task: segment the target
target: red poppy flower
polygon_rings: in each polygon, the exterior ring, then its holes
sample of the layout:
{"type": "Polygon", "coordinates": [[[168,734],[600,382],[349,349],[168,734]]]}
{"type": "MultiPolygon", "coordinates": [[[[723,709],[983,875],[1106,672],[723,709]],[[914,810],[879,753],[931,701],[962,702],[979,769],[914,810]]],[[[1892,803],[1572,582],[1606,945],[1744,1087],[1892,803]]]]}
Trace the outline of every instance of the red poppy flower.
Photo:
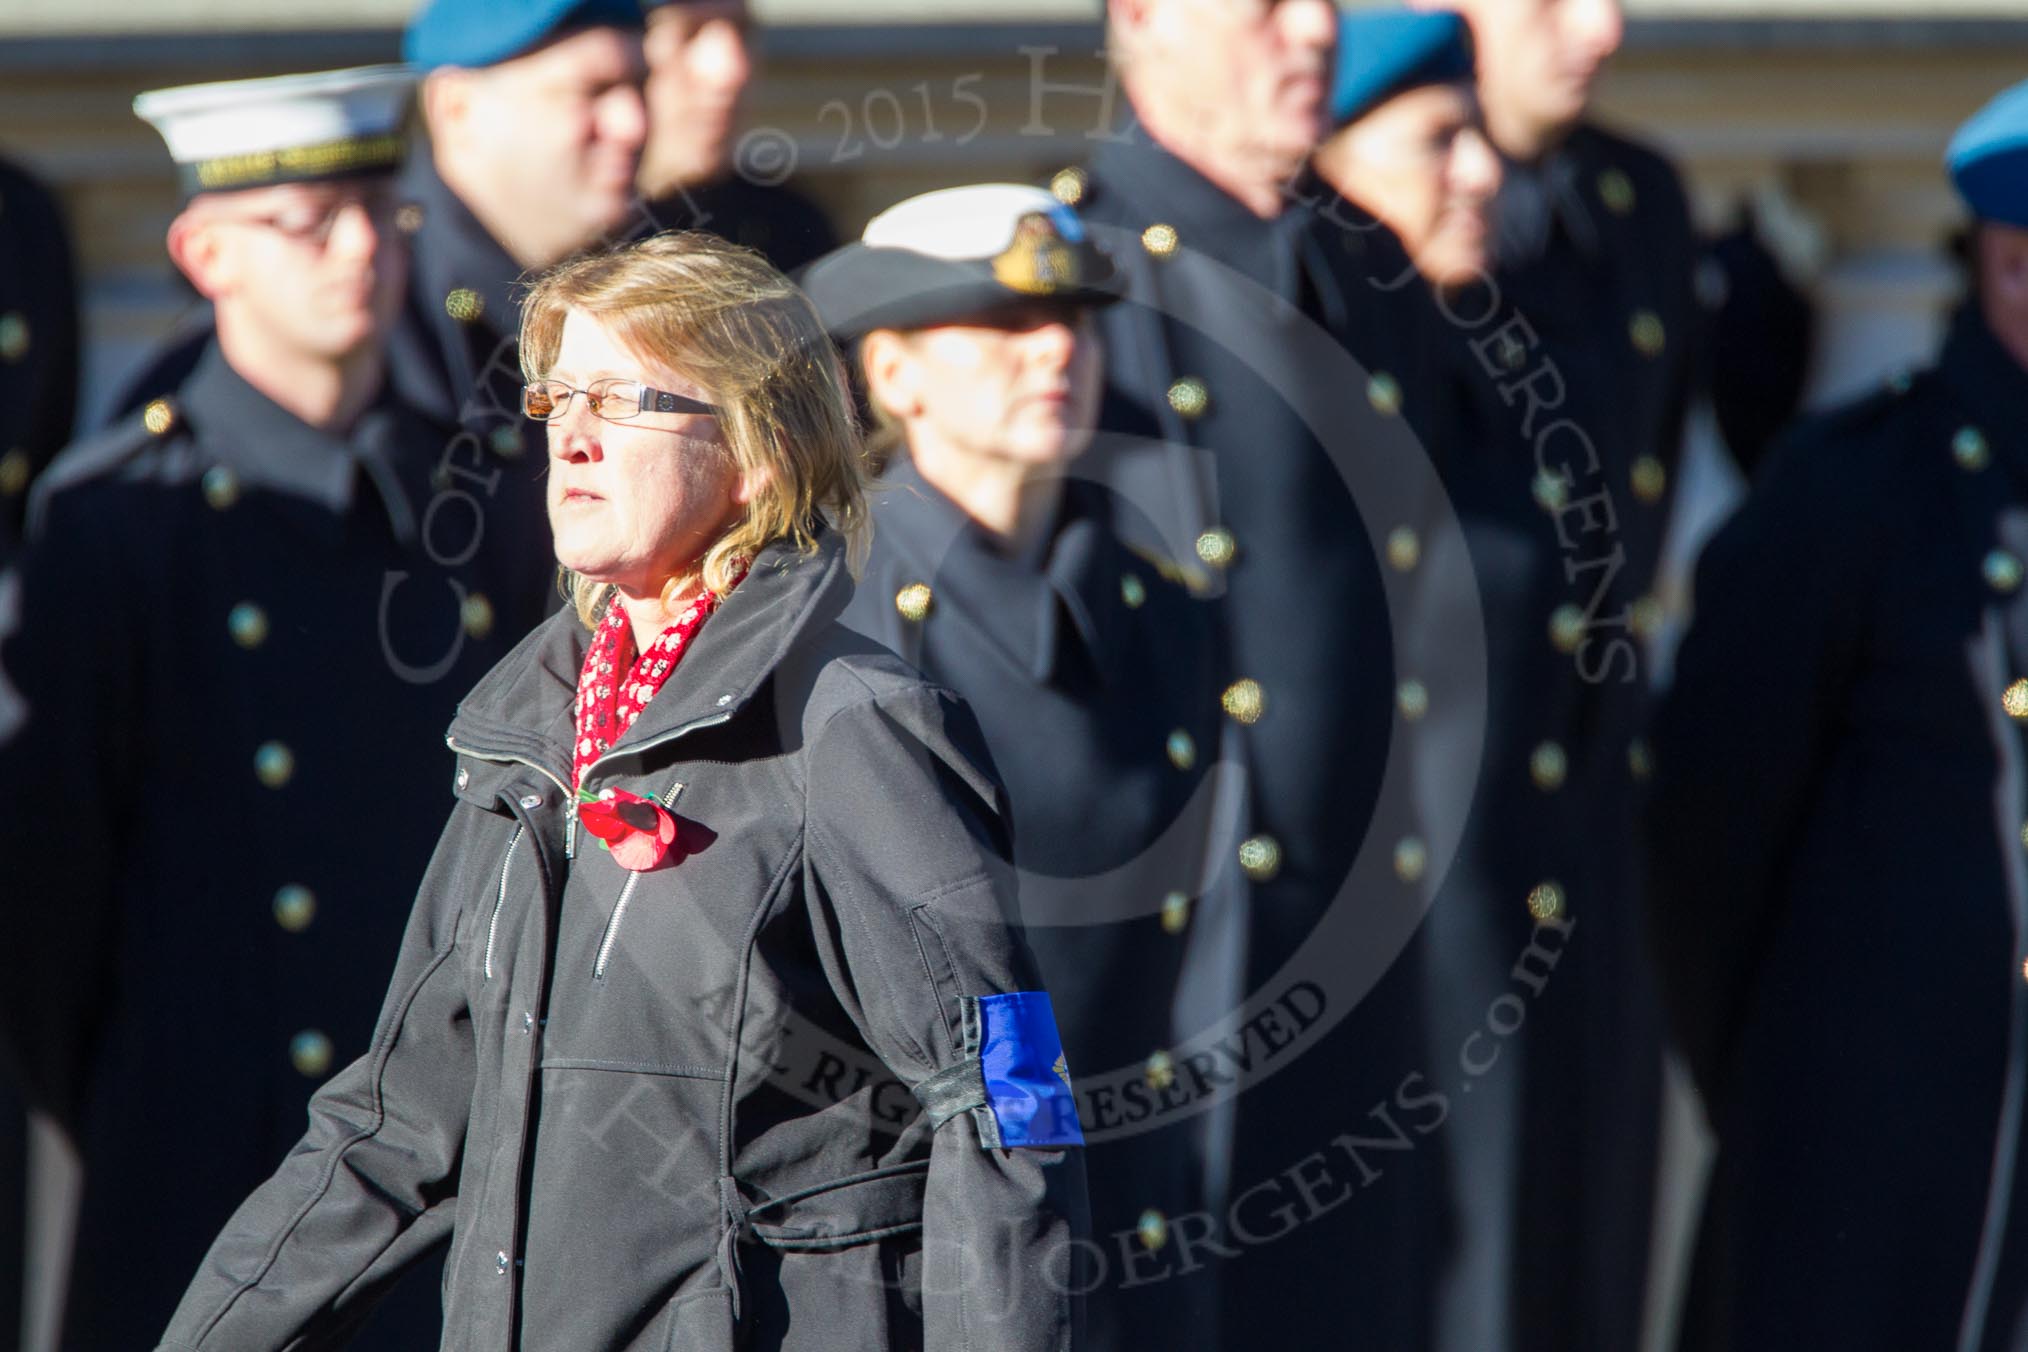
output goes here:
{"type": "Polygon", "coordinates": [[[654,801],[620,789],[606,789],[596,797],[585,796],[579,804],[578,817],[585,829],[603,844],[622,867],[637,872],[653,869],[664,861],[678,835],[675,817],[654,801]]]}

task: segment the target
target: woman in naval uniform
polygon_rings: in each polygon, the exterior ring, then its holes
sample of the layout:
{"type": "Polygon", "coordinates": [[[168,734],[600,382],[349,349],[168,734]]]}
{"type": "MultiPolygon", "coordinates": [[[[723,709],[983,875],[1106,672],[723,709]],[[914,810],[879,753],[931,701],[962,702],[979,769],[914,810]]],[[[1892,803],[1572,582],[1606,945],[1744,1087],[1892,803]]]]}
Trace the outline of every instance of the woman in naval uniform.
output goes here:
{"type": "Polygon", "coordinates": [[[858,366],[886,450],[870,563],[845,620],[959,694],[977,713],[1010,797],[1022,922],[1057,1007],[1085,1126],[1099,1267],[1087,1305],[1092,1347],[1185,1345],[1204,1330],[1212,1259],[1191,1247],[1206,1234],[1197,1129],[1184,1110],[1207,1095],[1199,1069],[1172,1059],[1179,983],[1198,920],[1220,707],[1204,604],[1122,543],[1114,524],[1131,507],[1074,472],[1096,422],[1103,359],[1091,312],[1117,298],[1115,271],[1070,210],[1045,191],[1014,185],[980,185],[917,196],[876,217],[860,240],[813,264],[804,282],[836,338],[858,342],[858,366]]]}

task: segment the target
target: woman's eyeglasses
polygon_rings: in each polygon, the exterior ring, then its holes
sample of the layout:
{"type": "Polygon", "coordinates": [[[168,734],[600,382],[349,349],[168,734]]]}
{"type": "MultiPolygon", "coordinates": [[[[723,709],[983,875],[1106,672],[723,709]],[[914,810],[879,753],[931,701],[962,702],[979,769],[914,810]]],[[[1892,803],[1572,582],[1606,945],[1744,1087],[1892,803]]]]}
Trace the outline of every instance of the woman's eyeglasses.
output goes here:
{"type": "Polygon", "coordinates": [[[548,422],[565,417],[573,395],[584,394],[591,413],[602,420],[618,422],[634,419],[645,412],[684,413],[716,416],[722,412],[720,406],[653,388],[636,381],[616,378],[593,381],[588,388],[579,389],[559,380],[534,381],[524,386],[522,404],[527,418],[548,422]]]}

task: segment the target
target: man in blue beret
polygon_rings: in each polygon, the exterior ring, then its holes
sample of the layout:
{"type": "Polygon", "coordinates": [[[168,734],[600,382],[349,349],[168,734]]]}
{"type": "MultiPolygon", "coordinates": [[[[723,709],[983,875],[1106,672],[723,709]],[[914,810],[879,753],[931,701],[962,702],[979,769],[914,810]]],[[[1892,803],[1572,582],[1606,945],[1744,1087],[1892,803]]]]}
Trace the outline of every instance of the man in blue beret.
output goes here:
{"type": "Polygon", "coordinates": [[[1344,199],[1393,231],[1424,278],[1437,287],[1454,287],[1483,278],[1488,266],[1493,200],[1501,179],[1500,163],[1484,133],[1473,83],[1473,57],[1468,26],[1455,12],[1362,11],[1341,16],[1332,108],[1335,130],[1312,159],[1318,175],[1344,199]]]}
{"type": "Polygon", "coordinates": [[[397,369],[425,404],[457,420],[473,440],[465,470],[481,488],[490,528],[523,532],[531,550],[546,550],[546,525],[535,483],[544,459],[539,426],[519,416],[517,280],[605,239],[631,234],[635,223],[635,182],[649,129],[643,95],[642,13],[636,0],[432,0],[412,20],[404,39],[404,56],[423,73],[420,102],[430,150],[412,158],[403,188],[421,211],[407,311],[393,350],[397,369]]]}
{"type": "Polygon", "coordinates": [[[2017,1347],[2028,1309],[2028,1174],[2022,1086],[2028,1079],[2028,880],[2021,861],[2028,800],[2028,381],[2028,82],[1996,97],[1949,144],[1947,168],[1971,215],[1971,284],[1932,368],[1796,428],[1773,450],[1745,506],[1706,548],[1696,578],[1696,613],[1653,735],[1655,782],[1647,817],[1654,937],[1669,1012],[1719,1142],[1683,1327],[1686,1350],[1810,1345],[1862,1349],[2017,1347]]]}

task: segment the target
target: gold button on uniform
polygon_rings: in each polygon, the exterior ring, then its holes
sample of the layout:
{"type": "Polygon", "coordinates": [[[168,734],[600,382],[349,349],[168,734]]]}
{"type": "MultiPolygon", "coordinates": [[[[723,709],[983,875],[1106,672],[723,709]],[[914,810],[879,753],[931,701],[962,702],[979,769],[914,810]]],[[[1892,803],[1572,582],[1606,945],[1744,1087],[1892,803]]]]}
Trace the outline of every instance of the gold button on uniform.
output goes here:
{"type": "Polygon", "coordinates": [[[1631,485],[1636,498],[1645,503],[1653,504],[1659,501],[1664,494],[1667,482],[1667,471],[1659,459],[1650,455],[1643,455],[1635,461],[1631,471],[1631,485]]]}
{"type": "Polygon", "coordinates": [[[1630,214],[1636,203],[1636,195],[1633,183],[1624,171],[1615,168],[1603,171],[1598,178],[1597,185],[1601,202],[1615,215],[1624,216],[1630,214]]]}
{"type": "Polygon", "coordinates": [[[228,467],[220,465],[207,470],[201,481],[201,490],[206,501],[213,509],[223,511],[232,507],[239,499],[240,487],[236,474],[228,467]]]}
{"type": "Polygon", "coordinates": [[[461,604],[461,620],[466,633],[474,639],[484,639],[491,633],[495,622],[495,612],[489,598],[479,592],[472,592],[461,604]]]}
{"type": "Polygon", "coordinates": [[[269,634],[269,622],[264,610],[258,605],[250,601],[245,601],[233,606],[227,617],[228,632],[238,645],[249,650],[260,646],[269,634]]]}
{"type": "Polygon", "coordinates": [[[1963,469],[1975,472],[1984,468],[1990,461],[1989,445],[1982,431],[1974,426],[1967,426],[1960,429],[1953,438],[1952,453],[1955,460],[1963,469]]]}
{"type": "Polygon", "coordinates": [[[1587,627],[1583,610],[1575,603],[1566,603],[1557,607],[1550,616],[1548,630],[1552,644],[1559,652],[1574,653],[1583,643],[1587,627]]]}
{"type": "Polygon", "coordinates": [[[1148,1250],[1158,1250],[1166,1243],[1168,1232],[1166,1217],[1157,1209],[1150,1208],[1143,1211],[1137,1221],[1136,1232],[1141,1244],[1148,1250]]]}
{"type": "Polygon", "coordinates": [[[298,884],[288,884],[277,890],[273,902],[273,911],[277,924],[291,933],[304,931],[313,921],[316,909],[315,895],[308,887],[298,884]]]}
{"type": "Polygon", "coordinates": [[[924,621],[930,615],[933,605],[933,591],[926,583],[916,582],[904,586],[897,593],[895,599],[896,609],[905,620],[916,623],[924,621]]]}
{"type": "Polygon", "coordinates": [[[1147,595],[1145,584],[1136,574],[1128,573],[1121,576],[1121,595],[1123,603],[1130,609],[1137,609],[1145,603],[1147,595]]]}
{"type": "Polygon", "coordinates": [[[1629,772],[1636,781],[1646,781],[1652,774],[1652,753],[1644,739],[1634,738],[1629,743],[1627,752],[1629,772]]]}
{"type": "Polygon", "coordinates": [[[1396,695],[1398,709],[1404,719],[1411,722],[1420,720],[1428,711],[1429,697],[1427,689],[1422,682],[1411,678],[1404,680],[1398,685],[1396,695]]]}
{"type": "Polygon", "coordinates": [[[1142,232],[1141,241],[1147,253],[1159,259],[1166,259],[1174,254],[1180,243],[1178,233],[1172,225],[1157,223],[1149,226],[1142,232]]]}
{"type": "Polygon", "coordinates": [[[1659,631],[1665,616],[1665,610],[1659,598],[1651,594],[1638,598],[1630,608],[1630,625],[1635,634],[1645,639],[1653,638],[1659,631]]]}
{"type": "Polygon", "coordinates": [[[269,741],[259,746],[255,759],[255,772],[259,782],[270,789],[279,789],[289,782],[295,770],[294,756],[289,747],[278,741],[269,741]]]}
{"type": "Polygon", "coordinates": [[[1059,170],[1050,180],[1050,191],[1063,204],[1075,207],[1084,199],[1088,186],[1088,178],[1084,170],[1075,166],[1059,170]]]}
{"type": "Polygon", "coordinates": [[[1251,837],[1242,842],[1238,850],[1238,858],[1243,870],[1251,881],[1263,883],[1270,881],[1278,875],[1282,862],[1282,849],[1274,837],[1263,834],[1251,837]]]}
{"type": "Polygon", "coordinates": [[[1194,377],[1183,377],[1172,383],[1166,393],[1167,401],[1174,411],[1186,419],[1195,419],[1202,416],[1208,408],[1209,398],[1208,389],[1202,381],[1194,377]]]}
{"type": "Polygon", "coordinates": [[[1147,1084],[1158,1091],[1164,1090],[1174,1083],[1175,1076],[1172,1059],[1166,1051],[1157,1051],[1150,1055],[1144,1066],[1144,1079],[1147,1084]]]}
{"type": "Polygon", "coordinates": [[[1169,734],[1166,743],[1166,754],[1173,766],[1180,771],[1187,771],[1193,767],[1196,761],[1197,751],[1194,739],[1188,731],[1181,729],[1176,729],[1169,734]]]}
{"type": "Polygon", "coordinates": [[[1555,741],[1545,741],[1534,749],[1530,758],[1530,775],[1537,787],[1547,792],[1560,788],[1566,779],[1568,766],[1567,756],[1563,748],[1555,741]]]}
{"type": "Polygon", "coordinates": [[[2008,685],[2003,692],[2003,708],[2008,715],[2018,720],[2028,720],[2028,679],[2017,678],[2008,685]]]}
{"type": "Polygon", "coordinates": [[[333,1053],[332,1045],[328,1037],[319,1030],[311,1029],[297,1033],[290,1043],[289,1052],[291,1063],[298,1072],[308,1078],[322,1078],[330,1069],[333,1053]]]}
{"type": "Polygon", "coordinates": [[[1535,475],[1531,487],[1532,495],[1543,510],[1552,514],[1561,510],[1568,503],[1569,481],[1565,476],[1548,470],[1542,470],[1535,475]]]}
{"type": "Polygon", "coordinates": [[[31,475],[32,465],[29,455],[24,449],[18,447],[8,450],[0,459],[0,494],[9,497],[19,496],[27,486],[31,475]]]}
{"type": "Polygon", "coordinates": [[[1389,564],[1400,572],[1413,571],[1420,559],[1420,541],[1415,529],[1405,525],[1396,527],[1389,535],[1386,542],[1386,554],[1389,564]]]}
{"type": "Polygon", "coordinates": [[[0,359],[10,363],[19,361],[30,348],[30,331],[27,317],[18,311],[11,311],[0,316],[0,359]]]}
{"type": "Polygon", "coordinates": [[[1214,527],[1198,535],[1194,545],[1195,551],[1200,560],[1209,566],[1220,569],[1228,567],[1236,558],[1236,540],[1230,531],[1223,527],[1214,527]]]}
{"type": "Polygon", "coordinates": [[[462,323],[474,323],[483,316],[485,305],[484,298],[475,290],[461,287],[452,290],[447,294],[444,302],[446,313],[455,320],[462,323]]]}
{"type": "Polygon", "coordinates": [[[1666,347],[1666,333],[1661,319],[1653,310],[1642,309],[1635,312],[1629,322],[1629,335],[1634,347],[1643,355],[1651,358],[1659,355],[1666,347]]]}
{"type": "Polygon", "coordinates": [[[1531,890],[1527,899],[1527,907],[1532,917],[1540,923],[1559,918],[1565,910],[1565,898],[1563,888],[1556,881],[1544,881],[1531,890]]]}
{"type": "Polygon", "coordinates": [[[1383,416],[1393,416],[1399,413],[1402,403],[1402,392],[1398,381],[1386,372],[1380,372],[1373,375],[1369,381],[1367,392],[1370,405],[1383,416]]]}
{"type": "Polygon", "coordinates": [[[1165,932],[1172,935],[1181,934],[1188,926],[1192,902],[1186,893],[1174,890],[1164,896],[1161,911],[1161,924],[1165,932]]]}
{"type": "Polygon", "coordinates": [[[1252,725],[1258,722],[1265,712],[1265,698],[1263,689],[1257,681],[1251,678],[1240,678],[1227,687],[1221,695],[1221,706],[1226,714],[1241,724],[1252,725]]]}
{"type": "Polygon", "coordinates": [[[142,422],[145,430],[154,435],[163,435],[174,427],[176,420],[176,411],[174,406],[169,400],[157,398],[151,401],[145,406],[142,415],[142,422]]]}
{"type": "Polygon", "coordinates": [[[2020,559],[2007,551],[1997,549],[1988,553],[1982,561],[1982,576],[1992,589],[2003,594],[2011,594],[2020,588],[2023,578],[2023,565],[2020,559]]]}
{"type": "Polygon", "coordinates": [[[408,203],[397,208],[394,222],[397,230],[404,235],[413,235],[420,231],[425,222],[426,212],[420,204],[408,203]]]}
{"type": "Polygon", "coordinates": [[[1411,836],[1398,841],[1393,852],[1393,867],[1397,876],[1405,883],[1415,883],[1423,877],[1427,864],[1427,851],[1425,843],[1419,838],[1411,836]]]}

